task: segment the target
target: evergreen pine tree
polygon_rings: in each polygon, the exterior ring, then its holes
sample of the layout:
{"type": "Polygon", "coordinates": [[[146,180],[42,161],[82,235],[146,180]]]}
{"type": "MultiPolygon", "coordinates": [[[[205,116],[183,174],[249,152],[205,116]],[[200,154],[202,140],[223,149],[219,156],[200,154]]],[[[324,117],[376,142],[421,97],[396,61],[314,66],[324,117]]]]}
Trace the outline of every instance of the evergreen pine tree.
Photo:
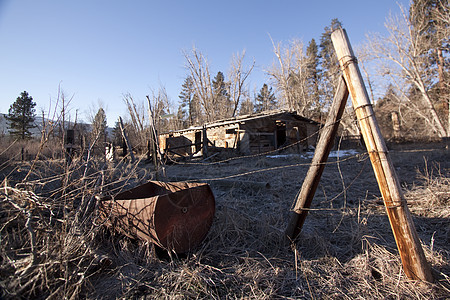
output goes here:
{"type": "Polygon", "coordinates": [[[342,27],[342,23],[338,19],[334,19],[331,21],[331,25],[324,28],[324,32],[321,37],[320,42],[319,49],[320,47],[319,55],[321,63],[321,68],[322,70],[320,76],[322,79],[322,88],[321,90],[323,94],[323,105],[328,104],[325,102],[331,103],[335,93],[337,87],[339,76],[339,64],[331,39],[331,34],[336,28],[342,27]]]}
{"type": "Polygon", "coordinates": [[[312,114],[320,119],[321,107],[320,102],[320,78],[319,74],[320,72],[319,65],[318,46],[313,38],[308,45],[306,50],[307,64],[306,66],[307,70],[307,84],[308,94],[311,98],[309,102],[313,105],[313,110],[312,114]]]}
{"type": "Polygon", "coordinates": [[[25,139],[30,137],[31,135],[30,129],[37,127],[34,123],[35,115],[35,108],[36,104],[31,96],[25,91],[24,91],[9,108],[8,115],[5,117],[9,123],[10,134],[21,139],[25,139]]]}
{"type": "Polygon", "coordinates": [[[215,111],[215,118],[224,118],[229,117],[232,111],[232,105],[227,89],[227,83],[225,82],[225,78],[223,73],[219,71],[212,81],[214,100],[213,98],[213,103],[215,111]]]}
{"type": "Polygon", "coordinates": [[[272,87],[269,88],[267,84],[264,83],[263,86],[258,94],[255,98],[255,112],[260,112],[268,110],[271,110],[276,108],[276,98],[273,92],[272,91],[272,87]]]}
{"type": "Polygon", "coordinates": [[[99,108],[99,109],[94,118],[92,126],[92,131],[91,133],[92,137],[92,141],[90,142],[95,142],[100,141],[100,143],[106,142],[106,136],[107,132],[106,131],[107,125],[107,121],[105,112],[103,108],[99,108]]]}
{"type": "Polygon", "coordinates": [[[250,97],[246,97],[241,103],[239,111],[239,115],[249,115],[253,113],[254,111],[254,103],[251,101],[250,97]]]}
{"type": "Polygon", "coordinates": [[[193,81],[191,76],[188,76],[185,80],[182,86],[182,89],[180,93],[179,97],[181,101],[180,107],[180,111],[178,113],[178,119],[188,127],[196,124],[199,120],[200,111],[198,98],[194,91],[193,81]]]}
{"type": "Polygon", "coordinates": [[[176,120],[177,130],[187,128],[187,119],[186,112],[183,108],[182,104],[181,103],[178,107],[176,118],[176,120]]]}

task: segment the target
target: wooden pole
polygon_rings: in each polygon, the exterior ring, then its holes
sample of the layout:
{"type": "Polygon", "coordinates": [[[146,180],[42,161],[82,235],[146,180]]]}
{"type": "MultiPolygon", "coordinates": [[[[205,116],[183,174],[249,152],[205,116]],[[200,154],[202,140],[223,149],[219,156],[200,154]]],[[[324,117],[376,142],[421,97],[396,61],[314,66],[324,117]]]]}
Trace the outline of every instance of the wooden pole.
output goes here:
{"type": "Polygon", "coordinates": [[[129,151],[131,159],[131,162],[134,162],[135,160],[135,159],[131,145],[126,134],[122,119],[119,115],[119,123],[122,135],[125,141],[127,147],[129,151]]]}
{"type": "Polygon", "coordinates": [[[157,135],[156,131],[155,131],[153,126],[152,132],[153,130],[154,134],[151,144],[152,148],[152,154],[155,171],[155,178],[157,181],[160,180],[159,173],[159,163],[158,150],[157,135]]]}
{"type": "Polygon", "coordinates": [[[159,159],[158,155],[159,151],[158,140],[157,132],[155,126],[155,121],[153,115],[153,111],[151,106],[151,102],[149,97],[147,94],[148,109],[150,128],[152,151],[153,161],[155,169],[155,176],[156,180],[159,180],[159,159]]]}
{"type": "Polygon", "coordinates": [[[433,282],[430,266],[427,262],[411,216],[405,200],[402,194],[400,185],[383,138],[381,134],[355,57],[346,33],[344,29],[338,29],[333,32],[331,36],[334,47],[346,82],[351,96],[353,105],[374,171],[379,186],[401,258],[405,274],[411,279],[433,282]]]}
{"type": "Polygon", "coordinates": [[[291,212],[290,221],[285,232],[286,236],[292,241],[296,239],[301,230],[317,188],[336,135],[340,120],[344,111],[349,93],[347,87],[343,78],[341,77],[330,111],[316,147],[312,161],[309,169],[303,183],[298,197],[291,212]]]}
{"type": "Polygon", "coordinates": [[[203,157],[204,159],[208,157],[208,145],[207,130],[205,125],[203,125],[202,132],[202,141],[203,153],[203,157]]]}
{"type": "Polygon", "coordinates": [[[400,137],[400,123],[399,112],[397,111],[392,111],[391,114],[392,125],[394,133],[394,138],[398,140],[400,137]]]}

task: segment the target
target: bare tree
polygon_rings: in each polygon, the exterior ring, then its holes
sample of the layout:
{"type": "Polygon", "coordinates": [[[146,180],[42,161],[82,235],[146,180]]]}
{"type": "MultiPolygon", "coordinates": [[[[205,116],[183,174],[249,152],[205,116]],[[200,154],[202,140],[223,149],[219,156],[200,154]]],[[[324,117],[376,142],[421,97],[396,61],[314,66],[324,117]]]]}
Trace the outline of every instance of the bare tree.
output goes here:
{"type": "Polygon", "coordinates": [[[305,115],[308,109],[309,100],[307,82],[307,61],[303,44],[300,40],[295,40],[288,46],[282,46],[280,42],[276,45],[272,40],[273,46],[273,51],[277,59],[278,65],[273,65],[271,69],[267,71],[272,80],[272,83],[281,94],[279,101],[281,108],[286,108],[290,110],[294,110],[301,115],[305,115]]]}
{"type": "Polygon", "coordinates": [[[226,82],[222,72],[218,72],[216,77],[212,78],[210,71],[210,67],[206,57],[197,49],[195,47],[189,52],[183,51],[186,61],[186,67],[192,80],[194,96],[198,99],[201,107],[201,112],[203,112],[206,118],[198,120],[200,123],[213,121],[219,118],[235,117],[238,112],[242,98],[247,95],[248,89],[245,84],[254,67],[254,62],[249,66],[244,66],[245,51],[232,56],[228,75],[230,81],[226,82]]]}
{"type": "Polygon", "coordinates": [[[186,61],[186,67],[193,81],[193,88],[195,93],[198,97],[202,108],[204,112],[206,117],[206,121],[213,121],[215,118],[214,93],[213,89],[212,80],[210,73],[209,65],[207,59],[200,51],[194,47],[190,52],[183,51],[186,61]]]}
{"type": "Polygon", "coordinates": [[[279,64],[275,64],[267,72],[272,80],[272,83],[281,94],[278,100],[280,107],[295,111],[300,115],[312,118],[319,118],[326,110],[333,97],[327,99],[326,94],[322,100],[320,95],[318,78],[313,78],[318,75],[311,70],[311,59],[305,52],[303,43],[299,40],[294,40],[287,46],[282,46],[279,42],[276,46],[273,42],[273,50],[279,64]],[[313,83],[313,79],[317,81],[313,83]]]}
{"type": "Polygon", "coordinates": [[[401,10],[401,16],[388,16],[385,26],[388,32],[387,36],[376,35],[374,34],[368,37],[369,41],[368,46],[369,50],[377,61],[377,65],[381,75],[388,77],[390,82],[396,86],[401,96],[400,104],[408,107],[408,109],[414,108],[415,113],[421,116],[435,133],[442,137],[448,136],[450,131],[445,129],[443,118],[439,116],[435,108],[435,102],[431,95],[430,90],[436,83],[436,76],[430,67],[426,51],[429,49],[421,35],[421,28],[415,28],[409,21],[417,16],[412,15],[417,12],[411,10],[409,17],[404,7],[400,6],[401,10]],[[413,101],[404,88],[406,86],[412,86],[420,93],[420,103],[413,101]]]}
{"type": "Polygon", "coordinates": [[[414,29],[419,31],[420,43],[426,45],[427,49],[425,55],[429,57],[430,65],[437,67],[438,79],[438,89],[440,102],[448,111],[448,94],[446,90],[446,85],[448,85],[448,80],[446,77],[446,56],[449,52],[450,32],[450,25],[449,21],[450,9],[449,2],[441,0],[415,0],[411,2],[409,19],[414,29]]]}
{"type": "Polygon", "coordinates": [[[128,112],[131,122],[125,125],[127,131],[130,139],[134,147],[141,148],[146,147],[149,134],[149,132],[146,120],[146,111],[143,101],[137,102],[130,93],[128,93],[123,95],[123,99],[127,107],[128,112]]]}
{"type": "Polygon", "coordinates": [[[448,54],[450,51],[450,11],[449,2],[444,0],[438,0],[435,8],[433,12],[434,21],[439,25],[435,27],[435,34],[438,40],[438,45],[436,48],[437,59],[439,78],[439,86],[441,99],[447,114],[447,136],[450,136],[450,79],[448,73],[448,61],[446,62],[444,55],[444,50],[448,54]]]}
{"type": "Polygon", "coordinates": [[[175,118],[175,114],[171,113],[171,107],[170,100],[165,87],[161,86],[157,92],[152,91],[152,95],[149,98],[154,125],[157,132],[167,132],[176,129],[177,123],[175,118]]]}
{"type": "Polygon", "coordinates": [[[246,94],[247,90],[245,86],[245,82],[254,68],[255,62],[253,61],[252,65],[244,69],[243,62],[245,55],[245,50],[240,54],[233,55],[230,63],[229,78],[229,96],[230,94],[232,104],[233,104],[231,116],[232,117],[236,116],[239,105],[240,105],[241,99],[246,94]]]}
{"type": "Polygon", "coordinates": [[[55,105],[57,110],[59,110],[59,114],[57,122],[58,126],[58,134],[60,138],[61,147],[64,153],[65,149],[64,148],[66,129],[67,129],[67,118],[69,118],[69,123],[70,121],[70,111],[69,106],[71,102],[73,99],[74,95],[72,95],[69,99],[64,91],[61,87],[61,84],[58,85],[57,97],[55,105]]]}

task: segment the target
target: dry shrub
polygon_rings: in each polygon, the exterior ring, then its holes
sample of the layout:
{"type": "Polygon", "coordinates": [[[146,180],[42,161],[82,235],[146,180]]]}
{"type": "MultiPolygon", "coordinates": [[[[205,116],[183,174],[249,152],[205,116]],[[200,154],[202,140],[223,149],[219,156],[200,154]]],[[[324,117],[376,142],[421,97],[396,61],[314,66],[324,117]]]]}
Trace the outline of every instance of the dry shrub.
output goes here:
{"type": "Polygon", "coordinates": [[[450,218],[450,182],[449,171],[441,170],[440,165],[436,165],[429,166],[425,160],[425,169],[419,175],[420,185],[412,187],[405,195],[409,203],[413,203],[411,208],[417,215],[429,217],[446,219],[450,218]]]}
{"type": "Polygon", "coordinates": [[[4,141],[0,141],[0,163],[7,164],[8,162],[23,161],[32,161],[36,158],[40,160],[56,159],[60,159],[64,157],[64,151],[62,145],[57,141],[53,139],[48,141],[44,143],[36,139],[24,140],[13,140],[9,138],[5,138],[4,141]]]}
{"type": "Polygon", "coordinates": [[[0,267],[2,298],[51,298],[56,299],[85,297],[97,291],[91,282],[99,273],[109,269],[113,264],[103,243],[103,228],[96,223],[96,201],[94,196],[107,189],[111,191],[136,185],[151,178],[151,174],[143,169],[136,170],[139,163],[131,164],[120,162],[111,169],[100,159],[87,161],[80,157],[69,165],[60,160],[37,160],[30,162],[19,162],[9,161],[12,170],[4,174],[0,195],[1,251],[0,267]]]}

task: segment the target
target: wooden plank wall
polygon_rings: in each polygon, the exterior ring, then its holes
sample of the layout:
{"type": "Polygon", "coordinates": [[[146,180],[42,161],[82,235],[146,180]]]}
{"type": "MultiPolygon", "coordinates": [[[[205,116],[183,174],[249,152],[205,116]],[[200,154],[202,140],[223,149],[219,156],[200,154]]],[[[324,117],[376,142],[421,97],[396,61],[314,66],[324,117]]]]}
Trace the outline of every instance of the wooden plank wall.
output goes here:
{"type": "MultiPolygon", "coordinates": [[[[266,118],[255,119],[207,128],[207,137],[210,147],[221,149],[234,149],[240,154],[257,154],[272,151],[284,145],[295,143],[301,141],[298,145],[287,150],[291,152],[300,152],[306,150],[309,144],[315,146],[318,136],[313,134],[318,130],[318,125],[313,124],[286,116],[281,119],[269,116],[266,118]],[[277,132],[277,122],[286,124],[286,138],[284,143],[278,135],[285,133],[277,132]]],[[[195,151],[195,146],[191,146],[192,149],[180,149],[180,146],[193,144],[196,142],[195,137],[196,130],[191,131],[177,132],[170,134],[161,135],[159,144],[162,152],[168,147],[177,147],[176,152],[182,155],[192,155],[195,151]]]]}

